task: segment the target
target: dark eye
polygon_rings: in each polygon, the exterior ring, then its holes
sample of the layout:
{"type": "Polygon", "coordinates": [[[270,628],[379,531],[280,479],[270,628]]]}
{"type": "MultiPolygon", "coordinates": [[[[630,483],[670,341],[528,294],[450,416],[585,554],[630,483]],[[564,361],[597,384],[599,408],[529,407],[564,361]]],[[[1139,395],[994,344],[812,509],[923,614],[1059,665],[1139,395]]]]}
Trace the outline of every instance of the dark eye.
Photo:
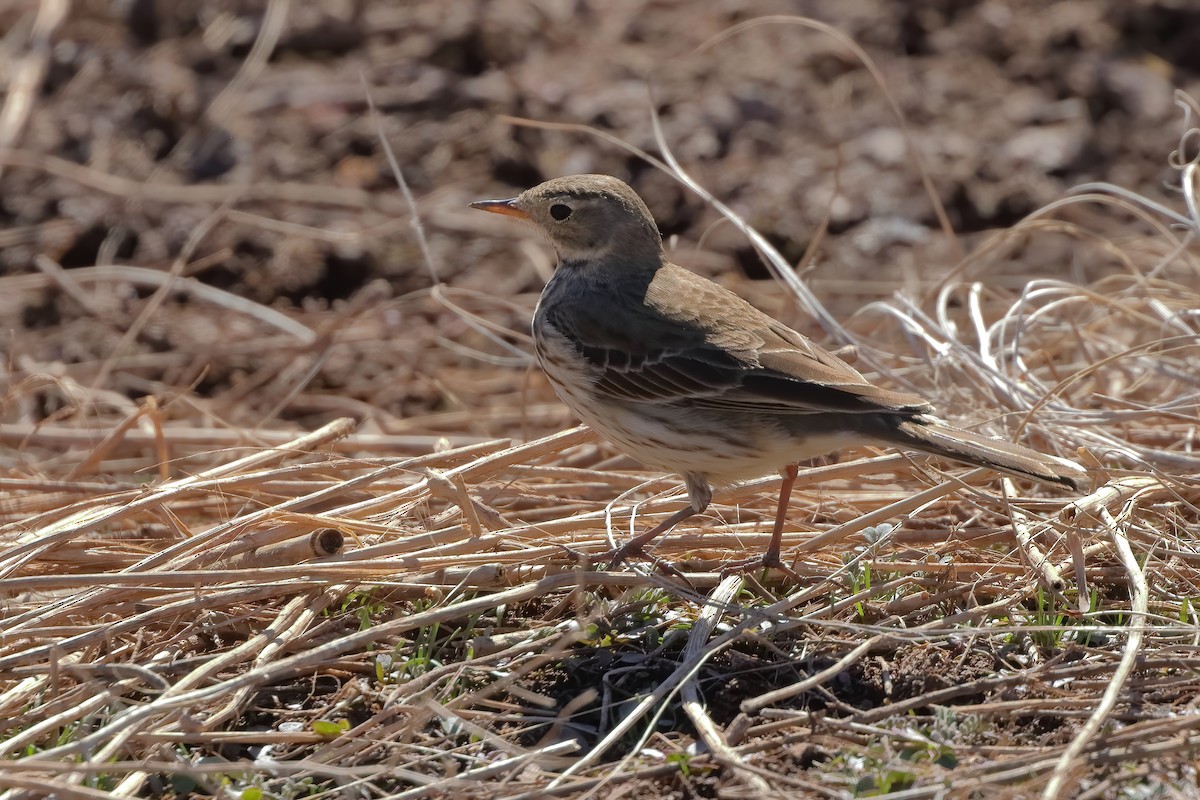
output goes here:
{"type": "Polygon", "coordinates": [[[559,203],[551,206],[549,210],[551,216],[558,221],[564,221],[571,215],[572,210],[569,206],[559,203]]]}

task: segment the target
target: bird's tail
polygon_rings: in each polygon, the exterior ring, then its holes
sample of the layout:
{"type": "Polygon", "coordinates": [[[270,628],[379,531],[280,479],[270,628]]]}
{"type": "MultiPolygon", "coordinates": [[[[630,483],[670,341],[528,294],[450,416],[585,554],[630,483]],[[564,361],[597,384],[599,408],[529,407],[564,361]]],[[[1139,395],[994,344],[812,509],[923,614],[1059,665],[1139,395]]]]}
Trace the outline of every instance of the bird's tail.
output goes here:
{"type": "Polygon", "coordinates": [[[1059,485],[1080,491],[1089,485],[1088,475],[1081,466],[1070,460],[1044,454],[1026,447],[950,426],[931,416],[919,415],[883,426],[886,430],[871,430],[871,435],[896,446],[941,456],[973,466],[989,468],[1011,475],[1044,483],[1059,485]]]}

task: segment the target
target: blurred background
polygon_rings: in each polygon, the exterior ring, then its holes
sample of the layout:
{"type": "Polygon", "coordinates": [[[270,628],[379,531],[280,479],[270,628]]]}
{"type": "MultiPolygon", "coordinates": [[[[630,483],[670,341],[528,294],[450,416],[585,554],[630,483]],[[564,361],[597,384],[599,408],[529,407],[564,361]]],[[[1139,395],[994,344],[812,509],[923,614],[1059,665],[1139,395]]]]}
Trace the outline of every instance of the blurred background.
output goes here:
{"type": "MultiPolygon", "coordinates": [[[[551,130],[517,125],[508,117],[591,126],[653,153],[652,111],[681,165],[798,263],[825,221],[828,228],[805,274],[816,294],[843,320],[866,302],[927,289],[992,229],[1006,228],[1082,181],[1109,181],[1171,204],[1169,159],[1183,125],[1174,90],[1200,94],[1200,7],[1185,0],[944,0],[904,3],[863,0],[664,2],[660,0],[442,0],[290,2],[10,1],[0,5],[0,334],[8,392],[4,422],[81,424],[122,418],[153,394],[168,413],[214,425],[310,426],[347,413],[374,430],[516,435],[543,432],[571,422],[524,356],[527,319],[554,259],[528,230],[466,209],[470,200],[508,196],[552,176],[601,171],[628,180],[648,201],[679,262],[714,277],[818,339],[741,235],[675,181],[609,141],[580,130],[551,130]],[[884,77],[886,93],[842,40],[795,24],[735,25],[770,14],[804,15],[834,27],[865,49],[884,77]],[[957,240],[946,239],[891,104],[900,108],[957,240]],[[416,205],[401,193],[380,142],[383,130],[416,205]]],[[[1015,288],[1034,275],[1090,282],[1120,265],[1093,253],[1083,256],[1072,236],[1033,239],[979,278],[1015,288]]],[[[1118,215],[1100,222],[1109,232],[1130,220],[1118,215]]]]}

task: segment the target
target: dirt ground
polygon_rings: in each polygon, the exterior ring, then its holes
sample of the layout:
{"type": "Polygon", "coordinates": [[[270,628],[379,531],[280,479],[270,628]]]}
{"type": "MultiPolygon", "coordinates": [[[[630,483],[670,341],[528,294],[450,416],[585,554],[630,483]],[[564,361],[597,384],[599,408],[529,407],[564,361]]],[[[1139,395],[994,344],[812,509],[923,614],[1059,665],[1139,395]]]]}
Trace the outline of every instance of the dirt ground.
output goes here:
{"type": "MultiPolygon", "coordinates": [[[[839,319],[898,292],[920,297],[991,231],[1008,227],[1079,185],[1102,180],[1177,205],[1166,183],[1182,125],[1175,90],[1200,96],[1200,8],[1187,0],[931,0],[903,3],[863,0],[672,2],[665,0],[436,0],[293,2],[78,0],[60,21],[43,5],[7,0],[0,11],[0,346],[3,356],[1,421],[13,436],[48,425],[114,425],[153,395],[166,420],[203,419],[217,427],[304,430],[350,415],[369,433],[532,438],[574,424],[529,360],[526,325],[553,256],[525,230],[466,208],[471,200],[510,196],[553,175],[603,171],[628,180],[647,200],[678,261],[720,281],[819,340],[826,334],[796,310],[741,235],[673,179],[618,145],[579,129],[531,127],[512,119],[589,126],[656,155],[653,113],[681,166],[797,263],[826,225],[805,279],[839,319]],[[764,16],[800,14],[832,27],[866,51],[879,73],[866,69],[845,41],[791,21],[737,27],[764,16]],[[398,188],[376,126],[380,125],[414,201],[398,188]],[[948,241],[929,191],[936,193],[957,240],[948,241]],[[163,296],[155,292],[171,272],[183,279],[163,296]]],[[[913,646],[864,665],[818,705],[868,707],[1002,672],[1008,657],[913,646]]],[[[1087,283],[1120,268],[1063,238],[1033,242],[976,279],[1009,288],[1041,276],[1087,283]]],[[[988,746],[1067,741],[1078,720],[1032,714],[988,746]]],[[[52,478],[67,474],[72,460],[49,446],[27,448],[0,441],[0,465],[12,471],[35,462],[52,478]]],[[[792,775],[835,756],[817,738],[759,766],[792,775]]],[[[661,797],[722,797],[720,782],[705,775],[653,785],[661,797]]],[[[529,686],[571,686],[607,666],[581,654],[577,675],[538,674],[529,686]]],[[[606,797],[642,797],[648,783],[613,787],[606,797]]],[[[105,479],[132,479],[117,462],[105,479]]]]}

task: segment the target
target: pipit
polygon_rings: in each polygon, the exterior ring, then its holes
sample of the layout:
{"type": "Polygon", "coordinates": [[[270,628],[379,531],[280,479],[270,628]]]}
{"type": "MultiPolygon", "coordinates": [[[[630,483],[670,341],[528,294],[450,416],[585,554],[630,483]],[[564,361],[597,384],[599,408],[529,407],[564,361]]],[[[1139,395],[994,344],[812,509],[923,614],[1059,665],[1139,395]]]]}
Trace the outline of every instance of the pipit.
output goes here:
{"type": "Polygon", "coordinates": [[[683,475],[690,504],[614,551],[610,568],[638,553],[657,536],[708,507],[713,485],[726,486],[779,471],[784,477],[769,547],[762,556],[733,566],[781,567],[780,548],[787,506],[799,462],[849,446],[881,444],[920,451],[1019,477],[1080,490],[1088,476],[1075,462],[950,426],[932,414],[932,406],[921,398],[874,385],[850,365],[722,287],[665,259],[660,232],[643,200],[624,182],[606,175],[579,175],[549,180],[511,199],[474,202],[471,207],[528,221],[549,239],[559,254],[558,266],[542,293],[531,325],[538,360],[560,398],[577,416],[621,450],[648,466],[683,475]]]}

